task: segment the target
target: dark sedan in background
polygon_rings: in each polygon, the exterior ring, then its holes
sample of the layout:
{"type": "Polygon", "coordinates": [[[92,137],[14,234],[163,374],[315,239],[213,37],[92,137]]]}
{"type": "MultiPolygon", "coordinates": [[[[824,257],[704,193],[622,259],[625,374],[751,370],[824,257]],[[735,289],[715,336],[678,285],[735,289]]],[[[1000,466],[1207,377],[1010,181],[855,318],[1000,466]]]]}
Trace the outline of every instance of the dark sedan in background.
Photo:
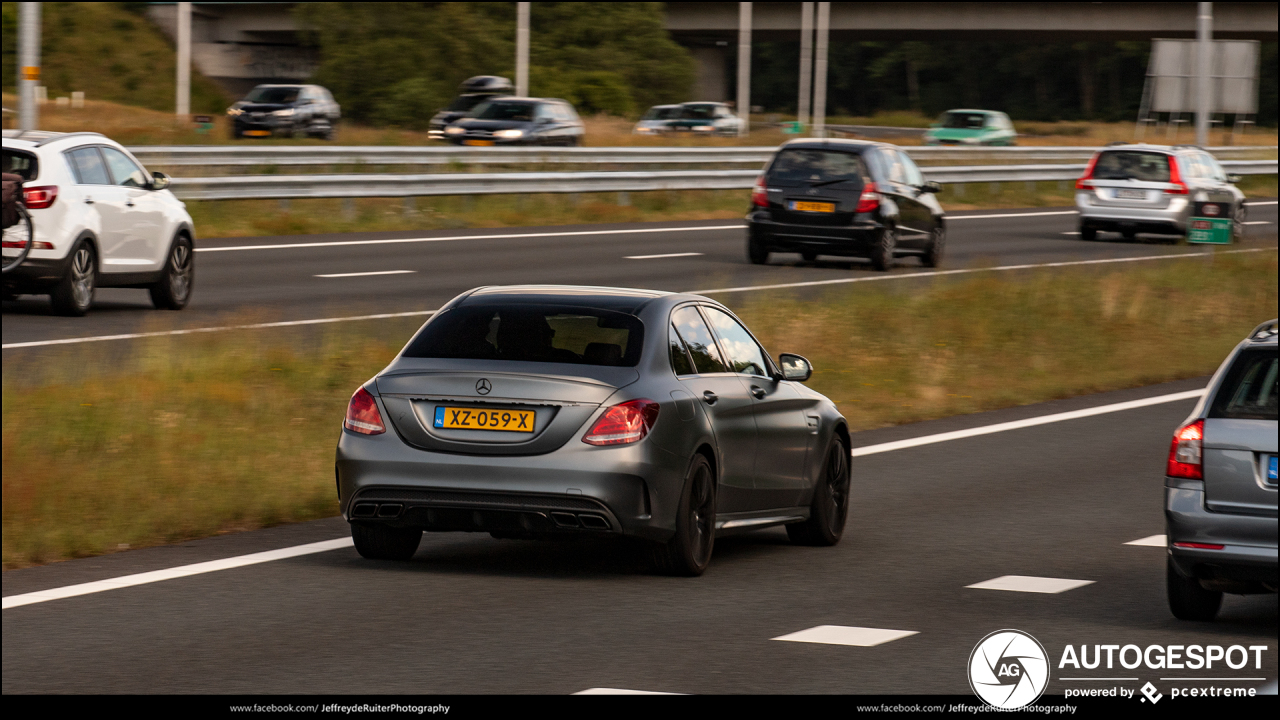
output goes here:
{"type": "Polygon", "coordinates": [[[503,539],[622,535],[649,542],[659,571],[698,576],[707,568],[716,536],[784,524],[797,544],[833,545],[841,538],[848,509],[850,441],[846,422],[829,399],[801,385],[812,373],[805,358],[783,353],[776,364],[740,321],[722,305],[698,295],[590,287],[522,286],[478,288],[452,300],[418,331],[392,363],[353,394],[337,449],[336,470],[341,512],[350,523],[356,548],[364,557],[403,560],[414,556],[423,531],[482,531],[503,539]]]}
{"type": "Polygon", "coordinates": [[[771,252],[795,252],[811,263],[819,254],[868,258],[877,270],[888,270],[897,256],[918,256],[926,267],[938,267],[945,249],[945,220],[943,210],[935,195],[941,188],[937,183],[925,181],[920,170],[902,149],[889,144],[863,141],[800,139],[784,144],[761,175],[752,193],[752,208],[748,215],[748,256],[751,263],[766,263],[771,252]]]}
{"type": "Polygon", "coordinates": [[[502,97],[488,100],[475,107],[468,117],[455,121],[444,129],[444,138],[456,144],[471,146],[524,145],[576,146],[581,144],[584,133],[584,126],[573,107],[563,100],[534,98],[502,97]]]}
{"type": "Polygon", "coordinates": [[[513,86],[508,78],[497,76],[482,75],[469,78],[461,84],[458,96],[445,108],[436,113],[429,121],[429,136],[433,139],[444,139],[444,129],[451,123],[468,116],[480,103],[495,97],[506,96],[513,94],[513,86]]]}
{"type": "Polygon", "coordinates": [[[316,85],[258,85],[245,98],[228,107],[227,114],[231,121],[231,138],[280,136],[291,137],[317,137],[332,141],[341,112],[340,108],[327,89],[316,85]]]}

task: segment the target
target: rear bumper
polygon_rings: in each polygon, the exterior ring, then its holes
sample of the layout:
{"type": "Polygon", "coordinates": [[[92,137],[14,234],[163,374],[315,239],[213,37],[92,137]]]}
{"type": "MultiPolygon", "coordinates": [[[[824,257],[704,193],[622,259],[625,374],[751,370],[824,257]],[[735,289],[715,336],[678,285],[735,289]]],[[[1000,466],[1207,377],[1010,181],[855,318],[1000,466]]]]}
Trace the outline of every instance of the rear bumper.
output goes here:
{"type": "Polygon", "coordinates": [[[6,288],[13,288],[20,291],[30,291],[45,290],[60,281],[66,274],[70,259],[70,255],[62,258],[50,259],[29,257],[19,266],[3,277],[3,283],[6,288]]]}
{"type": "Polygon", "coordinates": [[[1204,506],[1203,482],[1167,479],[1165,493],[1165,511],[1169,554],[1179,574],[1204,580],[1267,584],[1273,592],[1277,581],[1277,518],[1212,512],[1204,506]],[[1221,550],[1176,547],[1174,543],[1193,543],[1221,545],[1221,550]]]}
{"type": "Polygon", "coordinates": [[[1189,215],[1189,205],[1185,199],[1177,198],[1171,200],[1168,207],[1155,209],[1093,204],[1093,197],[1087,193],[1077,193],[1077,200],[1076,204],[1080,214],[1079,221],[1082,227],[1106,231],[1119,231],[1146,232],[1168,234],[1185,234],[1189,215]]]}
{"type": "Polygon", "coordinates": [[[876,240],[878,231],[885,226],[870,215],[860,216],[853,224],[842,226],[801,225],[777,222],[770,218],[766,211],[754,211],[748,217],[748,230],[753,239],[762,242],[772,250],[783,252],[821,251],[825,254],[842,255],[865,255],[876,240]]]}

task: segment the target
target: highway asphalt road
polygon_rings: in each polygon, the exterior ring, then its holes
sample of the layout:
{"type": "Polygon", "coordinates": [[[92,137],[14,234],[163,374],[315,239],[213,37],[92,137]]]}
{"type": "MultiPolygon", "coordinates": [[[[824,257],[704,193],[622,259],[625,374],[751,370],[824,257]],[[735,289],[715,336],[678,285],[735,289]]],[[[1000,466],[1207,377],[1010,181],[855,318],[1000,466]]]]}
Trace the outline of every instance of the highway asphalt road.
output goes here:
{"type": "MultiPolygon", "coordinates": [[[[804,263],[797,254],[776,255],[768,266],[753,266],[745,260],[744,233],[740,220],[505,229],[198,240],[195,290],[190,306],[180,314],[154,311],[144,290],[100,289],[94,309],[84,318],[53,317],[46,296],[29,296],[3,304],[3,345],[12,344],[127,333],[171,327],[208,327],[248,321],[280,321],[433,310],[464,290],[483,285],[535,283],[600,285],[686,291],[883,276],[864,262],[819,258],[817,263],[804,263]]],[[[1076,215],[1070,208],[957,212],[948,216],[948,252],[942,270],[1201,252],[1203,248],[1166,244],[1151,236],[1128,244],[1112,233],[1095,242],[1083,242],[1075,235],[1076,215]]],[[[1251,204],[1248,247],[1276,247],[1276,205],[1274,199],[1251,204]]],[[[923,271],[916,258],[902,258],[892,273],[905,276],[923,271]]]]}
{"type": "MultiPolygon", "coordinates": [[[[854,458],[854,502],[844,540],[833,549],[790,546],[781,528],[717,542],[710,570],[700,579],[650,575],[625,547],[609,543],[500,541],[478,534],[428,534],[411,563],[364,561],[348,546],[302,556],[10,608],[3,610],[3,693],[572,693],[598,688],[687,693],[943,693],[970,696],[966,668],[970,652],[986,634],[1009,627],[1030,633],[1044,645],[1053,667],[1047,693],[1061,695],[1066,688],[1139,688],[1150,680],[1166,697],[1175,686],[1261,686],[1263,680],[1203,681],[1207,677],[1276,679],[1277,596],[1228,596],[1217,623],[1177,622],[1165,606],[1163,547],[1125,544],[1163,533],[1162,473],[1171,431],[1194,403],[1182,400],[854,458]],[[1260,668],[1214,666],[1213,670],[1080,670],[1056,667],[1066,645],[1265,645],[1260,668]],[[780,636],[826,625],[914,632],[870,647],[776,641],[780,636]],[[1055,594],[974,588],[973,584],[1012,575],[1088,582],[1055,594]],[[1080,681],[1073,677],[1130,677],[1124,681],[1080,681]]],[[[252,553],[347,537],[345,524],[338,518],[3,573],[4,597],[252,553]]],[[[857,447],[1193,390],[1207,381],[1198,379],[860,433],[857,447]]]]}

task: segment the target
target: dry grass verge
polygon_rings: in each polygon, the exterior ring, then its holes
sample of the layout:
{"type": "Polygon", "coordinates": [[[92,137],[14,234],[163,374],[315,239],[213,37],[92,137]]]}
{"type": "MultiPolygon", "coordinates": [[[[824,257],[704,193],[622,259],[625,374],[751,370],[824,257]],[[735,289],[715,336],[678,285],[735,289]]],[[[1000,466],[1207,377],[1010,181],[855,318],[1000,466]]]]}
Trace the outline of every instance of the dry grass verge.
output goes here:
{"type": "MultiPolygon", "coordinates": [[[[22,354],[5,358],[3,395],[3,564],[9,568],[329,515],[337,512],[331,461],[349,394],[393,357],[418,322],[404,319],[330,326],[314,333],[248,332],[164,338],[108,349],[86,345],[24,361],[22,354]]],[[[1272,251],[1119,267],[1111,271],[1065,269],[849,286],[820,295],[765,294],[727,298],[772,351],[799,352],[815,362],[812,386],[837,401],[855,430],[998,408],[1207,374],[1254,324],[1274,316],[1277,303],[1277,259],[1272,251]]]]}

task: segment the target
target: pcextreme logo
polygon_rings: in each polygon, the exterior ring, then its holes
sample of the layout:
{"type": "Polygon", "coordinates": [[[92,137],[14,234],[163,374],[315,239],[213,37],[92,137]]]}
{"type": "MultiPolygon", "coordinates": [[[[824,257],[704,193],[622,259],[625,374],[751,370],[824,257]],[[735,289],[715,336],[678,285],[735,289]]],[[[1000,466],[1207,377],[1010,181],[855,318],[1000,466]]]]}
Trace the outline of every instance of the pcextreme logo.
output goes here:
{"type": "Polygon", "coordinates": [[[990,633],[974,647],[969,660],[968,676],[972,691],[986,703],[998,709],[1009,710],[1021,708],[1039,699],[1047,687],[1049,676],[1049,658],[1042,645],[1032,636],[1019,630],[1007,629],[990,633]]]}

